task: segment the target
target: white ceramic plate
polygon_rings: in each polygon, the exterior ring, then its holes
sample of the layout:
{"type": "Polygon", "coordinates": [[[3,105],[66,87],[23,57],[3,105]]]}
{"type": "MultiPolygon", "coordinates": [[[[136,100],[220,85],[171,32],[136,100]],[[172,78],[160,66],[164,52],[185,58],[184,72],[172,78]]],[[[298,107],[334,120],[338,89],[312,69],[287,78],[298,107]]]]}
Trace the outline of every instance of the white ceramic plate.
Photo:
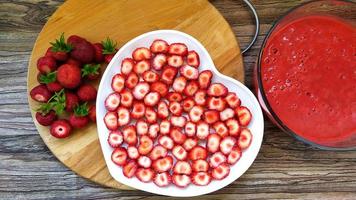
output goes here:
{"type": "Polygon", "coordinates": [[[169,196],[183,197],[196,196],[213,192],[222,188],[233,182],[243,174],[251,165],[255,159],[259,151],[263,138],[264,124],[262,112],[258,102],[253,94],[248,88],[238,81],[222,74],[217,71],[211,58],[207,51],[200,42],[191,36],[182,32],[171,30],[160,30],[146,33],[139,36],[126,43],[116,54],[108,66],[101,80],[98,92],[96,105],[97,123],[97,128],[101,146],[107,166],[112,177],[119,182],[136,189],[146,191],[152,193],[169,196]],[[249,108],[253,116],[252,120],[248,127],[251,131],[253,135],[253,139],[249,148],[243,152],[242,156],[238,162],[232,167],[229,176],[222,180],[215,180],[206,186],[196,186],[191,184],[186,188],[179,188],[173,185],[166,187],[158,187],[153,182],[149,183],[140,182],[136,177],[129,179],[122,174],[122,168],[114,164],[111,160],[111,156],[113,149],[109,145],[107,141],[109,131],[106,127],[103,119],[106,113],[104,102],[106,97],[112,92],[111,85],[112,76],[120,72],[121,61],[127,57],[131,57],[131,53],[138,47],[148,47],[156,39],[163,39],[169,43],[180,42],[187,44],[189,50],[194,50],[200,55],[200,66],[199,71],[208,69],[212,71],[214,75],[212,81],[223,83],[231,91],[237,93],[241,100],[243,105],[249,108]]]}

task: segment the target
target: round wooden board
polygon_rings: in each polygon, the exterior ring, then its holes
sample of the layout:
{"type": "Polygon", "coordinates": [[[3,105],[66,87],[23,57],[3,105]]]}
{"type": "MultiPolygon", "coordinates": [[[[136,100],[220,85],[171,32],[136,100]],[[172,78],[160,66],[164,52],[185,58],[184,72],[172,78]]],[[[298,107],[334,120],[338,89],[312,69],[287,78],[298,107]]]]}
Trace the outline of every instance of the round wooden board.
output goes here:
{"type": "MultiPolygon", "coordinates": [[[[244,82],[244,74],[242,58],[239,46],[229,25],[217,10],[207,0],[156,0],[152,1],[136,0],[99,1],[95,0],[68,0],[56,11],[48,21],[39,35],[33,49],[28,70],[28,92],[38,84],[36,63],[38,58],[44,55],[50,43],[63,32],[68,36],[74,34],[82,36],[92,42],[99,42],[108,36],[116,41],[121,46],[136,36],[149,31],[161,29],[174,29],[188,33],[200,41],[208,51],[219,71],[244,82]]],[[[97,183],[110,187],[122,189],[131,189],[126,186],[115,181],[108,172],[102,153],[97,134],[96,125],[92,124],[83,129],[77,130],[69,137],[65,139],[56,139],[49,134],[49,128],[40,125],[34,120],[39,133],[50,150],[63,164],[78,174],[97,183]]],[[[29,103],[33,119],[35,110],[40,105],[29,97],[29,103]]]]}

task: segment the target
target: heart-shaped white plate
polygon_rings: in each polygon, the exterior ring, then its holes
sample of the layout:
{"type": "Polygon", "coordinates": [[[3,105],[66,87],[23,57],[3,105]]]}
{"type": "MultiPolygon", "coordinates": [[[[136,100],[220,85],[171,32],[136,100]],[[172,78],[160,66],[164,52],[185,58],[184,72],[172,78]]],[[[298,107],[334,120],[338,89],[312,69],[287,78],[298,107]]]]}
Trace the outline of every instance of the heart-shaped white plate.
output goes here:
{"type": "Polygon", "coordinates": [[[108,66],[101,80],[98,91],[96,107],[98,134],[101,146],[107,166],[112,177],[119,182],[131,187],[141,190],[157,194],[171,196],[182,197],[197,196],[213,192],[222,188],[233,182],[243,174],[251,165],[255,159],[259,151],[263,138],[264,124],[262,112],[258,102],[253,94],[248,88],[238,81],[222,74],[217,71],[211,58],[207,51],[200,42],[191,36],[182,32],[171,30],[159,30],[143,34],[133,39],[124,45],[116,54],[108,66]],[[122,172],[122,168],[113,163],[111,159],[113,148],[109,146],[107,140],[109,132],[103,120],[106,113],[104,102],[107,96],[112,92],[111,85],[112,78],[115,74],[119,73],[122,60],[127,57],[131,57],[132,52],[139,47],[148,47],[156,39],[162,39],[170,43],[179,42],[187,44],[189,50],[194,50],[200,55],[200,64],[199,71],[210,69],[214,74],[212,82],[219,82],[225,85],[231,92],[235,92],[241,100],[243,105],[249,108],[253,116],[252,120],[248,127],[251,131],[253,135],[252,143],[248,149],[244,151],[239,161],[231,167],[230,175],[222,180],[215,180],[206,186],[198,186],[191,184],[186,188],[179,188],[173,185],[166,187],[158,187],[153,182],[149,183],[140,182],[136,177],[130,179],[124,176],[122,172]]]}

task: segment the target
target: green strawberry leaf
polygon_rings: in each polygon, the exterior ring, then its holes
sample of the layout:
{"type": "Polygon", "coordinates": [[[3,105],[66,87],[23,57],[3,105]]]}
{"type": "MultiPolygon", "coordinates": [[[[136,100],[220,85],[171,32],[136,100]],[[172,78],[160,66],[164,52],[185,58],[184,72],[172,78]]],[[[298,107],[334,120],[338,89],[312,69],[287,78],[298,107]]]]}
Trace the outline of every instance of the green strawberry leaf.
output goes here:
{"type": "Polygon", "coordinates": [[[45,103],[41,105],[36,111],[42,113],[40,114],[45,115],[47,114],[51,111],[53,107],[52,108],[52,104],[48,103],[45,103]]]}
{"type": "Polygon", "coordinates": [[[82,77],[88,76],[89,75],[95,75],[99,74],[100,64],[85,64],[82,69],[82,77]]]}
{"type": "Polygon", "coordinates": [[[107,36],[106,40],[101,42],[103,46],[103,54],[112,54],[116,53],[117,42],[115,42],[111,39],[108,37],[107,36]]]}
{"type": "Polygon", "coordinates": [[[89,114],[89,109],[86,101],[85,103],[77,105],[78,106],[74,107],[73,112],[74,110],[74,115],[79,117],[86,116],[89,114]]]}
{"type": "Polygon", "coordinates": [[[46,84],[51,83],[56,81],[56,71],[52,72],[51,72],[45,75],[41,74],[43,75],[40,75],[39,80],[40,78],[40,83],[46,84]]]}
{"type": "Polygon", "coordinates": [[[42,104],[37,110],[37,111],[43,113],[41,114],[46,114],[52,110],[54,110],[57,115],[61,115],[64,111],[66,103],[66,99],[64,91],[64,89],[60,90],[62,91],[57,92],[49,99],[47,103],[42,104]]]}
{"type": "Polygon", "coordinates": [[[70,52],[73,48],[74,47],[70,44],[68,44],[65,42],[64,33],[62,33],[59,39],[56,39],[55,42],[50,42],[51,46],[52,44],[51,51],[56,52],[66,52],[66,53],[70,52]]]}

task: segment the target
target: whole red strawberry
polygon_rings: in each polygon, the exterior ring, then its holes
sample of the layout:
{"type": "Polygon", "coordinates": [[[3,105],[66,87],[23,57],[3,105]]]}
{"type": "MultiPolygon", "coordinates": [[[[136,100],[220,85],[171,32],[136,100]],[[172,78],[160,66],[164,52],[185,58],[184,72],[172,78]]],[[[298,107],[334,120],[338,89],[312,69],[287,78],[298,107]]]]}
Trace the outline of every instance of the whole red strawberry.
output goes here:
{"type": "Polygon", "coordinates": [[[89,121],[89,116],[88,118],[89,110],[87,104],[88,103],[84,103],[84,104],[77,105],[73,110],[74,112],[70,115],[69,120],[70,124],[75,128],[81,128],[87,125],[89,121]]]}
{"type": "Polygon", "coordinates": [[[40,73],[45,74],[56,70],[57,69],[57,65],[56,60],[52,57],[48,56],[44,56],[40,58],[39,58],[37,62],[37,67],[40,72],[40,73]]]}
{"type": "Polygon", "coordinates": [[[40,112],[36,112],[36,115],[35,116],[38,123],[44,126],[48,126],[52,124],[57,118],[57,116],[53,110],[51,110],[51,111],[45,114],[40,112]]]}
{"type": "Polygon", "coordinates": [[[59,39],[56,39],[55,42],[51,42],[52,47],[50,47],[47,51],[47,53],[57,60],[60,61],[66,61],[68,58],[68,53],[74,48],[69,44],[68,44],[65,42],[64,33],[62,33],[59,39]]]}
{"type": "Polygon", "coordinates": [[[77,65],[75,66],[81,67],[82,65],[80,62],[72,58],[69,58],[66,62],[66,64],[77,65]]]}
{"type": "Polygon", "coordinates": [[[100,74],[100,64],[85,64],[82,69],[82,76],[83,78],[87,78],[89,80],[95,80],[99,78],[100,74]]]}
{"type": "Polygon", "coordinates": [[[94,59],[96,63],[100,63],[104,61],[103,49],[103,45],[100,43],[97,43],[93,44],[93,46],[95,50],[95,59],[94,59]]]}
{"type": "Polygon", "coordinates": [[[61,119],[53,122],[50,129],[50,134],[55,137],[58,138],[64,138],[69,136],[72,130],[72,128],[70,124],[67,120],[63,119],[61,119]]]}
{"type": "Polygon", "coordinates": [[[77,95],[71,92],[66,92],[65,94],[66,98],[65,109],[67,112],[72,112],[74,107],[78,105],[79,103],[79,99],[77,95]]]}
{"type": "Polygon", "coordinates": [[[41,83],[46,84],[47,88],[50,92],[59,92],[62,88],[63,90],[63,86],[56,81],[56,72],[51,72],[47,74],[46,75],[42,74],[39,75],[38,80],[41,83]]]}
{"type": "Polygon", "coordinates": [[[46,102],[52,97],[52,93],[49,91],[45,85],[42,84],[35,87],[30,91],[30,95],[33,100],[40,102],[46,102]]]}
{"type": "Polygon", "coordinates": [[[88,117],[89,117],[91,121],[96,122],[96,107],[97,106],[94,105],[90,106],[89,110],[89,114],[88,117]]]}
{"type": "Polygon", "coordinates": [[[66,64],[64,64],[60,66],[57,71],[57,81],[64,87],[69,89],[73,89],[79,86],[81,82],[81,70],[78,66],[74,65],[66,64]]]}
{"type": "Polygon", "coordinates": [[[112,40],[113,39],[108,38],[104,41],[102,41],[103,50],[102,53],[104,55],[104,59],[105,63],[110,63],[110,62],[114,56],[117,51],[116,46],[117,48],[117,43],[112,40]]]}
{"type": "Polygon", "coordinates": [[[73,48],[71,52],[70,51],[70,56],[75,59],[82,63],[89,63],[93,61],[94,61],[95,54],[95,50],[92,44],[83,38],[80,37],[75,35],[71,35],[67,40],[67,41],[73,48]]]}
{"type": "Polygon", "coordinates": [[[96,99],[97,91],[95,87],[89,84],[83,84],[78,88],[77,93],[78,96],[81,101],[91,101],[96,99]]]}

